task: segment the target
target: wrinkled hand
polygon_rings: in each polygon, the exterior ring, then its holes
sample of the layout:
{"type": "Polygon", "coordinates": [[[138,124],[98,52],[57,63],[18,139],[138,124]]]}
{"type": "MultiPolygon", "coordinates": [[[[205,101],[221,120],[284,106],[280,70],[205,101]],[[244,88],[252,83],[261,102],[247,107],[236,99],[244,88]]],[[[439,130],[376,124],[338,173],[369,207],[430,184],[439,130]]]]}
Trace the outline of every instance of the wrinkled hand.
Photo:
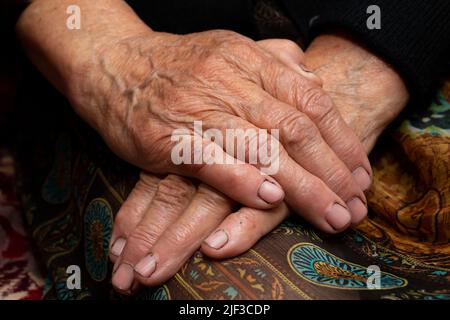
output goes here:
{"type": "Polygon", "coordinates": [[[305,62],[311,70],[323,80],[323,88],[330,96],[344,119],[359,138],[368,154],[371,151],[376,141],[385,128],[391,123],[406,105],[409,97],[405,84],[397,72],[380,58],[365,48],[359,45],[348,36],[341,34],[331,34],[320,36],[312,42],[305,55],[305,62]]]}
{"type": "MultiPolygon", "coordinates": [[[[287,203],[318,227],[327,232],[339,231],[366,214],[365,198],[362,189],[368,188],[370,183],[370,166],[360,143],[311,75],[305,76],[298,64],[291,63],[291,67],[277,59],[250,39],[229,31],[210,31],[186,36],[156,33],[150,33],[137,37],[123,39],[107,47],[99,57],[100,65],[87,71],[84,82],[72,96],[72,102],[80,113],[103,137],[112,150],[124,159],[150,172],[165,174],[170,173],[196,178],[246,206],[262,209],[274,207],[283,200],[283,188],[287,203]],[[208,164],[204,161],[198,164],[176,164],[171,161],[172,150],[176,143],[171,137],[175,130],[191,147],[191,142],[198,133],[193,130],[194,120],[203,120],[203,130],[217,129],[226,137],[226,129],[279,129],[281,144],[279,154],[279,170],[270,176],[262,175],[258,168],[261,164],[251,165],[235,159],[224,164],[208,164]]],[[[203,151],[212,146],[216,157],[222,159],[231,158],[218,143],[202,139],[203,151]]],[[[292,61],[302,59],[302,51],[289,41],[292,61]]],[[[265,148],[272,142],[264,141],[259,147],[265,148]]],[[[191,150],[193,160],[197,154],[194,146],[191,150]]]]}
{"type": "Polygon", "coordinates": [[[175,274],[192,254],[201,246],[205,239],[220,225],[224,226],[233,225],[232,233],[215,232],[208,242],[208,245],[213,251],[227,245],[228,251],[235,250],[237,254],[246,250],[263,235],[269,232],[273,225],[279,224],[288,214],[287,206],[283,204],[276,208],[263,211],[244,207],[232,214],[237,207],[229,198],[204,184],[195,185],[192,181],[173,174],[161,179],[154,175],[142,172],[139,181],[124,203],[116,216],[111,242],[110,258],[114,263],[112,283],[117,291],[126,294],[134,293],[140,284],[154,286],[163,283],[175,274]],[[256,216],[265,217],[264,224],[257,224],[256,216]]]}

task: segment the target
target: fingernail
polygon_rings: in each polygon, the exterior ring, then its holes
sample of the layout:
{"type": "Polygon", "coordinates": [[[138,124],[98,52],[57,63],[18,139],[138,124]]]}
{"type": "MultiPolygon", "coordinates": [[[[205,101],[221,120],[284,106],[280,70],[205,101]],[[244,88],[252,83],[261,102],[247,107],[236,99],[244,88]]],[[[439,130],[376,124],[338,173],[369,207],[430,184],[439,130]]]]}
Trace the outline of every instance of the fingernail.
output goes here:
{"type": "Polygon", "coordinates": [[[368,211],[367,207],[366,206],[362,201],[362,200],[357,197],[354,198],[347,202],[347,206],[349,207],[350,211],[352,214],[352,221],[355,225],[359,223],[366,218],[368,211]]]}
{"type": "Polygon", "coordinates": [[[267,180],[265,180],[261,185],[258,192],[259,197],[263,200],[268,203],[276,203],[280,201],[284,198],[284,193],[282,189],[280,187],[273,183],[267,180]]]}
{"type": "Polygon", "coordinates": [[[365,191],[369,189],[371,184],[371,179],[369,175],[366,170],[362,167],[359,167],[352,172],[354,173],[352,173],[355,180],[359,186],[363,191],[365,191]]]}
{"type": "Polygon", "coordinates": [[[350,224],[351,220],[351,216],[349,211],[338,203],[334,203],[331,207],[326,215],[326,219],[329,224],[337,231],[344,229],[344,228],[350,224]]]}
{"type": "Polygon", "coordinates": [[[126,244],[126,240],[123,238],[118,238],[114,243],[111,248],[111,253],[115,256],[120,256],[126,244]]]}
{"type": "Polygon", "coordinates": [[[117,288],[122,291],[126,291],[130,290],[130,288],[133,282],[134,278],[134,271],[132,266],[128,264],[124,263],[122,263],[117,269],[112,278],[112,284],[117,288]]]}
{"type": "Polygon", "coordinates": [[[222,248],[228,241],[228,236],[226,232],[222,230],[218,230],[203,241],[209,246],[217,250],[222,248]]]}
{"type": "Polygon", "coordinates": [[[134,270],[138,273],[143,277],[147,278],[151,276],[154,272],[156,269],[156,260],[152,253],[150,254],[145,257],[139,261],[134,270]]]}

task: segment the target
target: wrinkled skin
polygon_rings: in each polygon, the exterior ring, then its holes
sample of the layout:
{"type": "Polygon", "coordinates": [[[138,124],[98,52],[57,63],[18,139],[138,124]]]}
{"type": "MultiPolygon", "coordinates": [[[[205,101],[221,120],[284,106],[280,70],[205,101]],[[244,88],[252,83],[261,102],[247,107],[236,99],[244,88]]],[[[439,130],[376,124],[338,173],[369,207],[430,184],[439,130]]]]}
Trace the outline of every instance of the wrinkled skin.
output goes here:
{"type": "Polygon", "coordinates": [[[406,106],[409,96],[404,83],[399,74],[381,59],[363,47],[358,45],[348,36],[341,34],[320,36],[311,44],[306,53],[306,63],[320,78],[324,80],[323,87],[330,96],[347,124],[351,127],[362,143],[367,153],[371,151],[377,139],[384,130],[406,106]]]}
{"type": "MultiPolygon", "coordinates": [[[[348,225],[351,219],[358,220],[367,213],[363,191],[370,183],[368,160],[359,141],[343,120],[328,97],[323,92],[317,80],[292,62],[290,67],[249,39],[229,31],[210,31],[184,36],[165,34],[148,35],[124,39],[103,50],[99,59],[99,67],[86,72],[87,78],[70,97],[77,110],[103,137],[113,151],[126,160],[152,173],[174,173],[197,178],[222,192],[234,200],[247,206],[262,209],[274,207],[283,200],[283,189],[289,204],[318,227],[328,232],[340,231],[348,225]],[[176,165],[169,159],[175,142],[170,139],[174,130],[184,130],[183,135],[194,136],[192,123],[196,120],[203,120],[203,130],[215,128],[225,133],[227,128],[254,129],[279,129],[281,146],[279,156],[280,170],[271,176],[261,175],[257,165],[243,164],[188,164],[176,165]],[[350,206],[350,215],[342,219],[330,217],[335,203],[346,209],[349,202],[356,197],[359,201],[357,206],[350,206]],[[275,197],[264,197],[260,188],[267,179],[280,190],[275,197]],[[357,167],[365,178],[358,180],[351,174],[357,167]]],[[[292,53],[302,58],[300,49],[296,46],[292,53]]],[[[216,154],[225,152],[218,146],[214,145],[216,154]]],[[[204,148],[213,144],[203,139],[204,148]]]]}

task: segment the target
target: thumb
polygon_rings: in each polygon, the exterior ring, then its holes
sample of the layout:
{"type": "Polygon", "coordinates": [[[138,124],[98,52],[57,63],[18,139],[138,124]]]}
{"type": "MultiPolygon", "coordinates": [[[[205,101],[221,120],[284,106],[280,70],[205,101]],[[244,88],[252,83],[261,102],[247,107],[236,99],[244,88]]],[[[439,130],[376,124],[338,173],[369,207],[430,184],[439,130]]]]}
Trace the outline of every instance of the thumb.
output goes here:
{"type": "Polygon", "coordinates": [[[305,56],[303,50],[294,42],[290,40],[284,39],[267,39],[265,40],[257,41],[258,45],[273,56],[282,63],[291,69],[312,81],[316,83],[317,85],[322,86],[322,80],[310,70],[306,67],[305,62],[305,56]]]}

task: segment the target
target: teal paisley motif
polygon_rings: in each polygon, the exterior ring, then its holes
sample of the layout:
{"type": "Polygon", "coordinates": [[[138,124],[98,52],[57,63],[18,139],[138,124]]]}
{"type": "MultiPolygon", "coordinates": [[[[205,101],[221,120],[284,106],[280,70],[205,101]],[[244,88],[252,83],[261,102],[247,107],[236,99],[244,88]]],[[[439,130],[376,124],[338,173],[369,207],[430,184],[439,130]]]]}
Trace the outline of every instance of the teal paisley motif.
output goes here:
{"type": "Polygon", "coordinates": [[[170,294],[168,288],[165,286],[163,286],[159,288],[152,294],[151,300],[170,300],[170,294]]]}
{"type": "Polygon", "coordinates": [[[55,159],[53,166],[42,187],[41,194],[43,199],[50,204],[60,204],[64,203],[69,199],[72,190],[71,179],[71,161],[72,153],[70,139],[69,135],[61,135],[56,142],[55,153],[55,159]]]}
{"type": "Polygon", "coordinates": [[[90,202],[85,211],[84,221],[85,239],[85,247],[86,267],[93,280],[100,281],[105,279],[107,272],[108,258],[109,242],[112,231],[113,217],[111,208],[109,204],[105,199],[97,198],[90,202]]]}
{"type": "Polygon", "coordinates": [[[139,291],[135,297],[136,300],[171,300],[171,298],[169,290],[166,285],[156,288],[150,288],[148,287],[143,289],[139,291]]]}
{"type": "Polygon", "coordinates": [[[412,115],[409,120],[403,122],[400,129],[401,132],[414,136],[424,134],[429,134],[433,136],[443,136],[450,137],[450,102],[446,100],[442,91],[440,91],[432,105],[424,112],[412,115]]]}
{"type": "MultiPolygon", "coordinates": [[[[351,263],[335,256],[323,249],[311,243],[298,243],[291,248],[288,253],[288,261],[292,269],[302,278],[317,285],[340,289],[358,289],[362,290],[367,289],[367,280],[370,276],[366,267],[351,263]]],[[[385,272],[381,272],[380,277],[381,289],[388,289],[399,288],[407,285],[407,280],[385,272]]]]}

